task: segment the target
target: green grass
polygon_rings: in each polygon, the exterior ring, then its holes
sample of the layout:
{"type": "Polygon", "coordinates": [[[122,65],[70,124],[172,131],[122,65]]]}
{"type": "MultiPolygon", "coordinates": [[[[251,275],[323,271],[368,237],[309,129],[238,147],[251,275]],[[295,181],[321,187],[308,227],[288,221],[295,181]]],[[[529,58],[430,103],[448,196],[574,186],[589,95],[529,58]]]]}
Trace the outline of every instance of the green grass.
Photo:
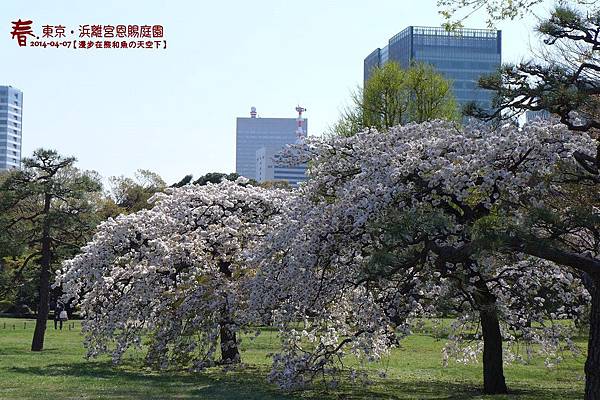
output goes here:
{"type": "Polygon", "coordinates": [[[370,386],[347,383],[334,390],[325,390],[321,387],[301,393],[285,394],[265,382],[270,362],[266,355],[277,349],[278,340],[273,332],[267,332],[254,341],[243,341],[243,360],[249,366],[242,370],[226,372],[219,368],[193,374],[185,372],[157,373],[141,366],[141,354],[130,351],[123,365],[114,368],[107,358],[85,361],[79,322],[75,322],[75,330],[55,331],[49,320],[44,352],[34,353],[29,351],[34,323],[30,320],[0,319],[0,399],[219,399],[481,399],[577,399],[583,396],[583,357],[569,357],[555,369],[548,370],[543,365],[543,360],[537,360],[531,365],[508,365],[505,374],[511,394],[506,396],[483,396],[481,392],[481,364],[465,366],[452,363],[447,369],[441,366],[441,349],[445,341],[422,335],[414,335],[403,341],[401,349],[396,350],[381,363],[371,368],[378,370],[385,369],[388,376],[384,379],[378,379],[370,386]]]}

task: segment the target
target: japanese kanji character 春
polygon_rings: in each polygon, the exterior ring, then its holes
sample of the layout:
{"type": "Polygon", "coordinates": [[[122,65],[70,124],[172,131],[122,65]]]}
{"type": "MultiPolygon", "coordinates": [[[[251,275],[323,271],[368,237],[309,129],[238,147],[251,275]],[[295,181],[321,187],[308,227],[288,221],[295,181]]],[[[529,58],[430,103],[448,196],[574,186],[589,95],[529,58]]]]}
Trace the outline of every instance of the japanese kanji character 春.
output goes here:
{"type": "Polygon", "coordinates": [[[26,39],[27,35],[36,37],[35,36],[31,28],[32,20],[22,21],[20,18],[19,20],[10,22],[13,24],[13,29],[11,33],[12,39],[17,38],[20,47],[26,46],[26,39]]]}

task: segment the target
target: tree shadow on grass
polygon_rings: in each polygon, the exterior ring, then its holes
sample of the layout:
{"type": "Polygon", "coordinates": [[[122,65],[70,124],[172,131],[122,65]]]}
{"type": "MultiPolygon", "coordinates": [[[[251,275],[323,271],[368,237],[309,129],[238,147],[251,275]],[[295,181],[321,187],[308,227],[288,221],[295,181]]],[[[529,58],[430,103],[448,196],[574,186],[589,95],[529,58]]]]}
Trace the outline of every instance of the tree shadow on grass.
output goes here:
{"type": "MultiPolygon", "coordinates": [[[[11,347],[6,348],[0,348],[0,356],[23,356],[24,352],[23,348],[11,347]]],[[[61,349],[57,348],[44,348],[42,352],[33,352],[27,349],[25,354],[29,355],[44,354],[50,354],[48,353],[56,354],[62,351],[61,349]]]]}
{"type": "Polygon", "coordinates": [[[396,400],[433,399],[458,400],[487,399],[501,400],[525,399],[547,400],[554,399],[579,399],[583,396],[581,391],[574,389],[559,389],[529,388],[520,387],[509,389],[508,395],[498,395],[492,396],[484,394],[481,387],[468,382],[453,382],[433,381],[429,380],[404,382],[396,379],[388,379],[373,387],[355,387],[349,390],[338,391],[336,399],[342,400],[369,399],[377,400],[390,399],[396,400]]]}
{"type": "MultiPolygon", "coordinates": [[[[57,363],[39,367],[17,367],[7,368],[9,372],[30,376],[34,379],[41,376],[45,378],[74,378],[67,381],[72,383],[77,392],[91,398],[114,398],[143,399],[196,398],[222,400],[243,399],[295,399],[299,397],[284,395],[274,387],[266,383],[266,370],[250,367],[242,370],[225,372],[216,368],[200,373],[172,372],[159,372],[126,365],[115,367],[108,361],[91,361],[75,363],[57,363]]],[[[61,386],[60,395],[69,397],[69,387],[61,386]]]]}
{"type": "Polygon", "coordinates": [[[582,393],[575,389],[518,388],[511,390],[508,396],[485,396],[479,387],[470,382],[449,382],[430,380],[413,380],[406,382],[396,379],[387,379],[376,382],[373,386],[354,384],[344,384],[336,389],[326,390],[322,387],[316,386],[306,391],[286,394],[266,382],[267,368],[251,366],[226,372],[219,368],[214,368],[201,373],[171,372],[156,372],[130,365],[115,367],[108,361],[90,361],[77,363],[60,363],[39,367],[17,367],[9,368],[10,372],[37,377],[68,377],[72,387],[58,386],[56,395],[69,397],[71,387],[79,395],[92,398],[163,399],[175,399],[198,398],[210,400],[255,399],[308,399],[341,400],[368,399],[378,400],[437,399],[458,400],[483,399],[576,399],[581,397],[582,393]]]}

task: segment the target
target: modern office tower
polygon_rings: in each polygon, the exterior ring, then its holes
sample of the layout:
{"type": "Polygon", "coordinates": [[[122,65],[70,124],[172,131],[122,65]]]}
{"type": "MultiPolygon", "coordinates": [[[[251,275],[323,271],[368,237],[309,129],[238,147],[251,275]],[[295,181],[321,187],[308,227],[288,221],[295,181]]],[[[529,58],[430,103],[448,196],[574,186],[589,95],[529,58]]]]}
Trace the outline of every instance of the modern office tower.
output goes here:
{"type": "MultiPolygon", "coordinates": [[[[296,143],[298,140],[298,125],[299,123],[297,118],[262,118],[257,116],[256,108],[252,107],[249,118],[237,117],[236,140],[236,173],[242,176],[258,180],[257,169],[257,150],[264,148],[264,161],[270,164],[273,160],[272,155],[276,154],[280,151],[287,145],[296,143]]],[[[304,135],[306,135],[307,119],[301,119],[304,135]]],[[[292,186],[295,178],[286,179],[292,186]]],[[[266,178],[262,181],[270,179],[266,178]]],[[[267,171],[266,166],[264,171],[267,171]]],[[[265,177],[268,175],[261,175],[265,177]]],[[[278,179],[274,177],[271,179],[278,179]]]]}
{"type": "Polygon", "coordinates": [[[10,86],[0,86],[0,170],[6,170],[20,168],[21,164],[22,126],[22,107],[23,95],[21,91],[10,86]]]}
{"type": "Polygon", "coordinates": [[[491,108],[492,92],[477,87],[477,82],[481,75],[495,72],[501,66],[501,31],[484,29],[459,29],[450,32],[440,27],[424,27],[410,26],[392,37],[384,48],[378,48],[366,57],[364,61],[364,77],[365,83],[369,78],[373,68],[382,66],[389,61],[398,62],[403,68],[407,68],[412,61],[428,63],[453,83],[453,94],[460,105],[470,101],[474,101],[484,108],[491,108]]]}

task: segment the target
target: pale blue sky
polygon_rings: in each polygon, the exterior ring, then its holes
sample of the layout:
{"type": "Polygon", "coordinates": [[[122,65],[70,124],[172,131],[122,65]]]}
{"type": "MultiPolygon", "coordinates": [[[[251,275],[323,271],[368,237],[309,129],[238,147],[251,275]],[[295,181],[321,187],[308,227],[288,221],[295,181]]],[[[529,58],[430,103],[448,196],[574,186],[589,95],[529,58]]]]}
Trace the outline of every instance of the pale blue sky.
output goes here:
{"type": "MultiPolygon", "coordinates": [[[[383,47],[391,36],[410,25],[438,25],[442,22],[434,0],[409,1],[307,0],[300,2],[277,0],[235,1],[165,1],[161,0],[109,1],[4,1],[0,2],[0,83],[14,86],[24,91],[23,140],[24,156],[39,147],[54,148],[65,154],[77,156],[81,168],[96,170],[104,176],[131,174],[140,167],[160,173],[170,183],[191,172],[196,176],[213,171],[233,172],[235,165],[235,117],[247,115],[253,104],[263,117],[295,117],[294,107],[299,103],[308,109],[309,135],[319,134],[336,119],[351,90],[361,82],[364,57],[376,47],[383,47]],[[168,50],[91,50],[20,48],[10,37],[11,21],[20,18],[34,20],[34,29],[41,33],[41,25],[64,25],[77,31],[79,24],[160,24],[164,26],[168,50]]],[[[529,42],[537,40],[531,33],[531,21],[499,24],[503,32],[503,61],[516,61],[527,56],[529,42]]],[[[486,27],[482,16],[467,21],[466,26],[476,28],[486,27]]]]}

